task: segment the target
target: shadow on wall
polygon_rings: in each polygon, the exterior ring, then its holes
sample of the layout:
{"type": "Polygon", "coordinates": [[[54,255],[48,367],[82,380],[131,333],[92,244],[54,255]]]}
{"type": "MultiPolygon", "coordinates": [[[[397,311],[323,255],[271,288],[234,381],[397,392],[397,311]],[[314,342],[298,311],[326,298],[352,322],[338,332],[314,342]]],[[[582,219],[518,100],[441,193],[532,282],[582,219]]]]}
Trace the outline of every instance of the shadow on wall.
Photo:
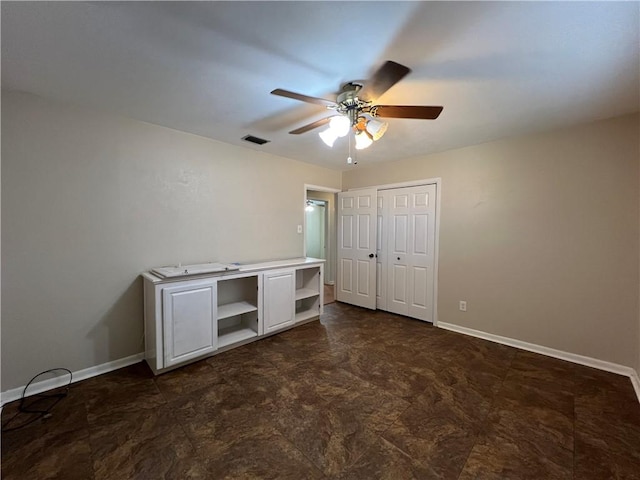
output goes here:
{"type": "Polygon", "coordinates": [[[100,320],[88,333],[87,337],[93,341],[94,347],[94,365],[99,365],[107,362],[121,359],[144,351],[144,329],[143,286],[142,278],[138,277],[125,289],[100,320]]]}

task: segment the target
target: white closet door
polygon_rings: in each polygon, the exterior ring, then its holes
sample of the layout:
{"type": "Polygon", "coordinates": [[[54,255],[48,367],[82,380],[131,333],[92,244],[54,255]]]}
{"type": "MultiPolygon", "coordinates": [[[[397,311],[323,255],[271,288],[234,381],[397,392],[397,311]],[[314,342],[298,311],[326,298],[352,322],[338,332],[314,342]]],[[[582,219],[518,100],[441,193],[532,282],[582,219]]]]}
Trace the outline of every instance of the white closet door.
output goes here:
{"type": "Polygon", "coordinates": [[[384,219],[388,216],[388,211],[389,196],[386,191],[379,191],[377,198],[377,227],[376,250],[376,304],[378,309],[387,310],[387,257],[386,253],[387,243],[387,227],[384,219]]]}
{"type": "Polygon", "coordinates": [[[376,309],[376,262],[377,190],[373,188],[338,193],[338,273],[336,293],[337,300],[343,302],[372,309],[376,309]]]}
{"type": "Polygon", "coordinates": [[[435,232],[435,207],[436,185],[419,186],[395,189],[386,191],[383,198],[388,200],[388,214],[385,222],[388,232],[387,257],[386,261],[387,287],[386,310],[392,312],[431,322],[433,321],[434,254],[435,232]]]}

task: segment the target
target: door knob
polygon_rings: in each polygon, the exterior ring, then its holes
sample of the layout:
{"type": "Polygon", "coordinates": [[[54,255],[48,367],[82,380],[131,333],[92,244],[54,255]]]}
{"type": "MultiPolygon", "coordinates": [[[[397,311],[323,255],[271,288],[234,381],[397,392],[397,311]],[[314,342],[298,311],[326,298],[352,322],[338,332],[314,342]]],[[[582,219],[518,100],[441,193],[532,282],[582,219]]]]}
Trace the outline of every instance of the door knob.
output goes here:
{"type": "Polygon", "coordinates": [[[400,261],[400,257],[397,257],[397,260],[400,261]]]}
{"type": "Polygon", "coordinates": [[[369,258],[374,258],[374,254],[372,253],[370,253],[369,256],[369,258]]]}

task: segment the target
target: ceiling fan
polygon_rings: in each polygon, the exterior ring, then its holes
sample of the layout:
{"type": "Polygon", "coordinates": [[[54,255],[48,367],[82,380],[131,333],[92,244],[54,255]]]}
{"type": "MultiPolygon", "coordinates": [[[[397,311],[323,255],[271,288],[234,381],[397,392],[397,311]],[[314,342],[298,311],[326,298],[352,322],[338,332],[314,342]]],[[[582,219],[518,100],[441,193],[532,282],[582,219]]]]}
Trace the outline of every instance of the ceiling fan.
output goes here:
{"type": "Polygon", "coordinates": [[[387,127],[386,122],[379,121],[378,118],[401,118],[433,120],[437,118],[443,110],[442,106],[376,105],[375,100],[412,71],[407,67],[392,61],[386,61],[374,74],[369,80],[363,84],[358,82],[348,82],[343,85],[335,101],[301,94],[283,89],[274,89],[271,94],[320,105],[335,111],[335,115],[324,118],[290,131],[289,134],[301,134],[329,123],[329,129],[320,133],[320,138],[331,147],[337,138],[345,136],[351,131],[355,132],[356,148],[360,149],[368,147],[374,141],[382,137],[387,127]]]}

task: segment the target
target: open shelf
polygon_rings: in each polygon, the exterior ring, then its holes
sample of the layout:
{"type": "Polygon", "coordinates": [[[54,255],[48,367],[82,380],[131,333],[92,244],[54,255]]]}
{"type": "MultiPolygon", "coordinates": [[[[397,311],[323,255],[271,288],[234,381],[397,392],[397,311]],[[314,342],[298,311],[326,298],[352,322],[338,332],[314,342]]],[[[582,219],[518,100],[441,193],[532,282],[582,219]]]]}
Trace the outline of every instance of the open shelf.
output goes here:
{"type": "Polygon", "coordinates": [[[320,285],[320,267],[310,267],[312,268],[298,269],[296,272],[296,290],[305,290],[310,289],[318,293],[320,285]]]}
{"type": "Polygon", "coordinates": [[[316,293],[315,295],[311,295],[304,297],[300,299],[296,299],[295,306],[295,321],[299,322],[313,318],[319,316],[321,308],[320,303],[320,296],[316,293]]]}
{"type": "Polygon", "coordinates": [[[296,313],[295,318],[296,323],[300,322],[319,316],[319,312],[316,310],[305,310],[296,313]]]}
{"type": "Polygon", "coordinates": [[[300,288],[296,290],[295,295],[295,299],[296,301],[311,297],[318,296],[319,292],[318,291],[311,288],[300,288]]]}
{"type": "Polygon", "coordinates": [[[231,278],[222,278],[217,281],[218,306],[217,315],[218,341],[218,348],[220,348],[245,341],[258,336],[259,328],[258,312],[259,298],[259,275],[251,275],[235,276],[231,278]]]}
{"type": "Polygon", "coordinates": [[[321,281],[321,271],[320,267],[309,267],[311,268],[297,269],[296,274],[295,305],[295,321],[296,323],[311,319],[319,316],[321,308],[320,304],[321,294],[320,289],[322,288],[321,281]]]}
{"type": "Polygon", "coordinates": [[[258,310],[257,306],[249,302],[245,301],[240,301],[218,306],[218,312],[217,316],[218,320],[219,320],[256,311],[258,310]]]}
{"type": "Polygon", "coordinates": [[[224,328],[218,330],[218,347],[219,348],[246,340],[258,336],[258,333],[252,329],[241,324],[231,326],[224,328]]]}

